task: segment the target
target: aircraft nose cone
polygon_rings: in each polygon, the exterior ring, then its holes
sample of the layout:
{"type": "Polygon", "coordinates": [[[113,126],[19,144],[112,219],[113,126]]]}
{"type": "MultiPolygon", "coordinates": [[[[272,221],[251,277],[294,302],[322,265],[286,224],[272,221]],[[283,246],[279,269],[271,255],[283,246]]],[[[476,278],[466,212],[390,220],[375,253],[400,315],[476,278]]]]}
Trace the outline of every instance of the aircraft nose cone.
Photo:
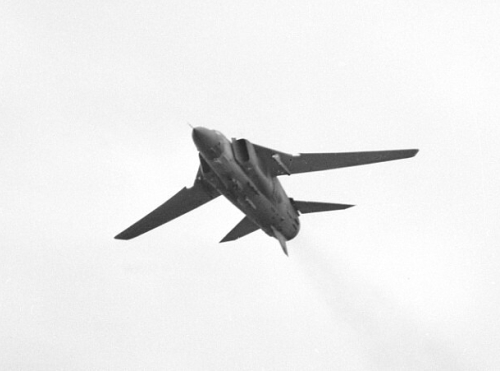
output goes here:
{"type": "Polygon", "coordinates": [[[213,141],[213,136],[212,131],[203,127],[195,127],[197,128],[193,128],[192,137],[195,144],[199,150],[210,147],[213,141]]]}
{"type": "Polygon", "coordinates": [[[193,127],[192,135],[193,141],[197,144],[203,142],[206,137],[209,136],[209,130],[203,127],[195,127],[194,129],[193,127]]]}
{"type": "Polygon", "coordinates": [[[218,147],[220,141],[217,134],[212,130],[202,127],[193,127],[192,137],[195,144],[198,150],[204,155],[209,158],[216,158],[219,154],[218,147]]]}

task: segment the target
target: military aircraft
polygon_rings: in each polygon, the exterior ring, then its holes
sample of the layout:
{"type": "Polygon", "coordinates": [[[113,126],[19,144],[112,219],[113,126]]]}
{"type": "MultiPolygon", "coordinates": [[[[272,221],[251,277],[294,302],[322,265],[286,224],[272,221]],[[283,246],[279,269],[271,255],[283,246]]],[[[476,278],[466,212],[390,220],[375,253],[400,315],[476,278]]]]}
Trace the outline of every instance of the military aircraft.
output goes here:
{"type": "Polygon", "coordinates": [[[193,185],[189,188],[185,187],[162,205],[116,236],[116,239],[129,240],[166,223],[222,195],[246,215],[220,242],[232,241],[260,229],[270,236],[278,240],[284,252],[288,256],[286,241],[293,239],[299,233],[299,214],[346,209],[354,205],[331,203],[299,201],[288,197],[281,185],[278,176],[340,168],[408,158],[417,155],[418,149],[333,153],[306,153],[292,155],[254,144],[246,139],[234,139],[230,141],[220,132],[202,127],[194,127],[192,133],[192,138],[199,152],[200,165],[193,185]]]}

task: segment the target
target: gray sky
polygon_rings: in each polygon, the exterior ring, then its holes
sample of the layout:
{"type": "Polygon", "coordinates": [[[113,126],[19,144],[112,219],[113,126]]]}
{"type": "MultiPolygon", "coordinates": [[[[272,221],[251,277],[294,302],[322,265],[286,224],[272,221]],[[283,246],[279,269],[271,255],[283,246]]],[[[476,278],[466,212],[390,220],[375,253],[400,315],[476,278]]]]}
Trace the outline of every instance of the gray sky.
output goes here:
{"type": "Polygon", "coordinates": [[[0,368],[4,370],[325,370],[491,370],[500,367],[499,229],[500,3],[493,1],[315,1],[188,2],[184,1],[3,1],[0,6],[0,220],[3,226],[0,242],[0,368]],[[420,154],[411,160],[281,178],[289,196],[297,199],[357,204],[347,211],[302,216],[301,234],[289,244],[290,259],[284,256],[277,241],[259,231],[234,243],[217,243],[241,218],[241,212],[221,198],[131,242],[112,240],[114,236],[194,180],[198,162],[187,121],[287,152],[339,151],[420,148],[420,154]]]}

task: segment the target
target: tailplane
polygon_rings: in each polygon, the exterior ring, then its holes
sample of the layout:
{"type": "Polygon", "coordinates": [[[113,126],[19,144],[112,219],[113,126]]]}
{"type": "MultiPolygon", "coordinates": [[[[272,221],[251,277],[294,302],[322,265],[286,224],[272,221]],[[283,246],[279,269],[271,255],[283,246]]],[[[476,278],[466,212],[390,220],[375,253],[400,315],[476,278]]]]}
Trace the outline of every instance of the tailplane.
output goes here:
{"type": "Polygon", "coordinates": [[[246,216],[219,242],[223,242],[232,241],[238,239],[259,229],[259,227],[254,223],[246,216]]]}
{"type": "Polygon", "coordinates": [[[312,213],[326,211],[342,210],[355,206],[353,205],[333,203],[312,202],[302,201],[298,201],[291,199],[293,205],[297,211],[303,214],[308,213],[312,213]]]}

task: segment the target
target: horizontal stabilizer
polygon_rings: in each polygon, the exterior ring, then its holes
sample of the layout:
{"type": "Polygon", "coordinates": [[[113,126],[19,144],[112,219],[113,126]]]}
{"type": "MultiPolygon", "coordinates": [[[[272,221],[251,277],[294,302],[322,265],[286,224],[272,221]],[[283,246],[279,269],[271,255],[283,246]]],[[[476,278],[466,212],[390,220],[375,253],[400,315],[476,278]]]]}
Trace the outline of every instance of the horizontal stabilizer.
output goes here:
{"type": "Polygon", "coordinates": [[[353,205],[344,204],[330,203],[312,202],[300,201],[292,200],[292,203],[296,209],[298,211],[303,214],[306,213],[312,213],[326,211],[343,210],[355,206],[353,205]]]}
{"type": "Polygon", "coordinates": [[[231,241],[235,240],[251,233],[259,229],[259,227],[246,216],[219,242],[224,242],[231,241]]]}

